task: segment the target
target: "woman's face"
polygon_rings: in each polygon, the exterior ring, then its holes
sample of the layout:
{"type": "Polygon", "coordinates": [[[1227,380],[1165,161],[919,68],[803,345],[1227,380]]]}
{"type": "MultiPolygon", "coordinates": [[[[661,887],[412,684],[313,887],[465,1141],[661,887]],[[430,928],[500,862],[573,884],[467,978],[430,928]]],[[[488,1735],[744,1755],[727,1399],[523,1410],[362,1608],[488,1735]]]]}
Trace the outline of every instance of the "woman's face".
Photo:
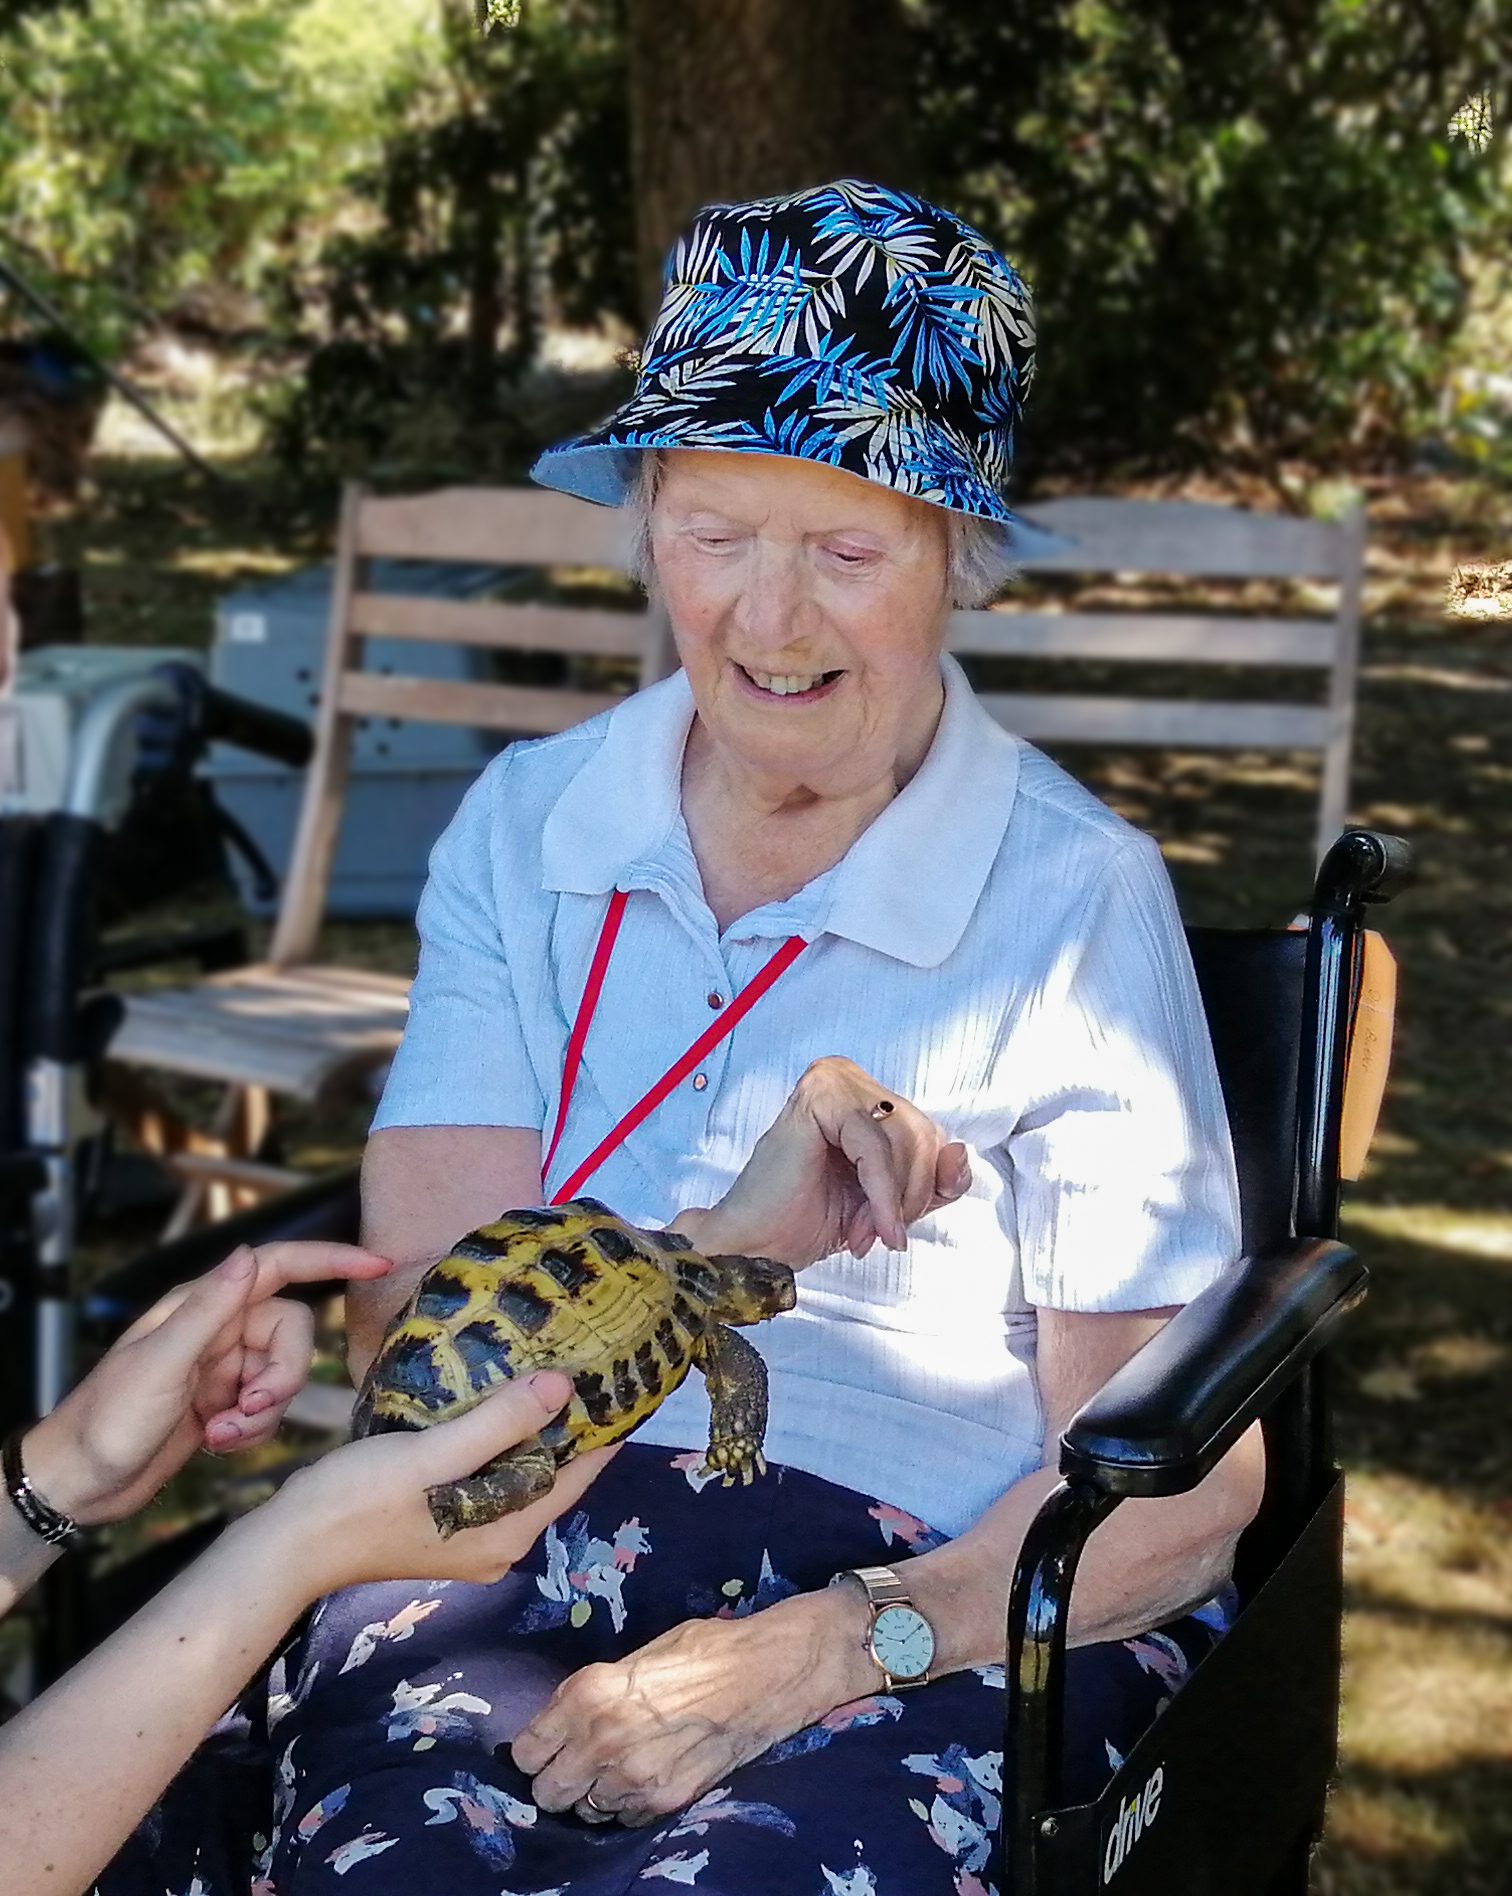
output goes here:
{"type": "Polygon", "coordinates": [[[864,792],[889,776],[900,782],[923,762],[943,701],[938,664],[948,602],[946,525],[939,509],[840,470],[788,457],[704,450],[676,450],[666,453],[650,525],[655,570],[701,723],[715,745],[761,776],[835,796],[864,792]]]}

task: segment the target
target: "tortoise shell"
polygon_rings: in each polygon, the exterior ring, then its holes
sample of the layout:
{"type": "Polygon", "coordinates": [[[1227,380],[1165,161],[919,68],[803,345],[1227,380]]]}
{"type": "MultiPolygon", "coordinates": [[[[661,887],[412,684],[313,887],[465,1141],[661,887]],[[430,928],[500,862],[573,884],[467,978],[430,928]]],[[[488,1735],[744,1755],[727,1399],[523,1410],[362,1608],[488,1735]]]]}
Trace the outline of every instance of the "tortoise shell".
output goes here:
{"type": "Polygon", "coordinates": [[[749,1323],[791,1308],[796,1298],[792,1270],[765,1258],[704,1257],[679,1232],[638,1229],[593,1199],[509,1212],[498,1221],[479,1227],[428,1270],[393,1325],[365,1378],[353,1425],[355,1435],[418,1429],[468,1410],[504,1381],[539,1369],[559,1369],[571,1376],[573,1398],[540,1438],[557,1466],[580,1450],[610,1445],[640,1426],[696,1365],[706,1373],[715,1412],[711,1462],[729,1477],[741,1472],[749,1481],[765,1422],[765,1375],[758,1354],[724,1326],[749,1323]],[[727,1462],[713,1460],[721,1432],[733,1443],[727,1462]]]}

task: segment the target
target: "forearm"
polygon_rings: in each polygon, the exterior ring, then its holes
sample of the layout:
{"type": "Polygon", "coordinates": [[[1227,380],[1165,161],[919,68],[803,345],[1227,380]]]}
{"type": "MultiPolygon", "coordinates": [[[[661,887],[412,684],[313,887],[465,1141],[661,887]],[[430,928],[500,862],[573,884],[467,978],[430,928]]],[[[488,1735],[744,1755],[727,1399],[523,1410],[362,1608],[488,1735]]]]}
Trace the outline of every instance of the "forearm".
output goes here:
{"type": "Polygon", "coordinates": [[[28,1528],[6,1495],[0,1489],[0,1619],[4,1616],[54,1562],[60,1551],[43,1541],[28,1528]]]}
{"type": "MultiPolygon", "coordinates": [[[[1229,1575],[1238,1535],[1255,1510],[1263,1481],[1263,1463],[1258,1431],[1250,1431],[1199,1487],[1184,1496],[1123,1502],[1090,1536],[1071,1594],[1068,1642],[1075,1647],[1132,1636],[1180,1615],[1210,1597],[1229,1575]]],[[[1053,1467],[1042,1468],[1018,1481],[967,1532],[942,1547],[909,1562],[906,1570],[911,1596],[935,1627],[939,1650],[938,1670],[949,1671],[1002,1660],[1009,1588],[1023,1541],[1037,1511],[1060,1480],[1053,1467]]]]}
{"type": "Polygon", "coordinates": [[[116,1851],[230,1702],[268,1656],[304,1604],[298,1548],[276,1524],[256,1515],[230,1527],[215,1546],[112,1637],[0,1732],[0,1896],[30,1896],[44,1890],[67,1896],[83,1890],[116,1851]]]}
{"type": "Polygon", "coordinates": [[[498,1218],[508,1209],[540,1203],[540,1135],[522,1128],[465,1126],[383,1128],[371,1135],[363,1157],[363,1245],[394,1261],[395,1269],[380,1281],[348,1287],[346,1306],[348,1368],[354,1381],[359,1383],[394,1316],[404,1307],[426,1269],[466,1232],[498,1218]]]}
{"type": "MultiPolygon", "coordinates": [[[[1074,1646],[1127,1638],[1177,1617],[1210,1596],[1227,1575],[1237,1534],[1253,1508],[1258,1447],[1246,1437],[1201,1487],[1185,1497],[1124,1503],[1091,1537],[1073,1588],[1068,1640],[1074,1646]]],[[[1042,1468],[1018,1481],[968,1532],[931,1553],[913,1557],[900,1569],[913,1602],[932,1624],[938,1641],[932,1676],[1003,1662],[1009,1589],[1022,1542],[1041,1504],[1060,1479],[1054,1468],[1042,1468]]],[[[767,1743],[879,1689],[880,1674],[865,1645],[871,1617],[859,1588],[820,1588],[774,1604],[762,1618],[785,1628],[760,1699],[767,1743]],[[792,1676],[783,1678],[782,1666],[790,1660],[792,1676]]]]}

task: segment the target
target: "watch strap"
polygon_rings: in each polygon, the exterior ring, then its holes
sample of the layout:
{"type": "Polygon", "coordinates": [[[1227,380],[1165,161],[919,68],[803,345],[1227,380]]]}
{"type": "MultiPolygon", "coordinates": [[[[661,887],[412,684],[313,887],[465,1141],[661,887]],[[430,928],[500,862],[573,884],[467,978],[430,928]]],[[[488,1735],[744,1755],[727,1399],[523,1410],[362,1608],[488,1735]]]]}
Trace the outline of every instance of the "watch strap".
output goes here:
{"type": "Polygon", "coordinates": [[[861,1583],[872,1606],[878,1608],[890,1604],[911,1604],[906,1586],[894,1568],[883,1565],[847,1569],[861,1583]]]}

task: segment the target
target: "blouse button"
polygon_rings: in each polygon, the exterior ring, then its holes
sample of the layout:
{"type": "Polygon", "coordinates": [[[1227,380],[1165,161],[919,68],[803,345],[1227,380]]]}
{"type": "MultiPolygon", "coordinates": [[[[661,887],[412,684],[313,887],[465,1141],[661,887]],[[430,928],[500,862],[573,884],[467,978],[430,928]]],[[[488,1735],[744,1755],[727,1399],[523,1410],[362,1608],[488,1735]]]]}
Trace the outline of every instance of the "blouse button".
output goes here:
{"type": "Polygon", "coordinates": [[[717,1010],[724,1005],[724,996],[717,991],[710,991],[707,996],[707,1003],[711,1009],[717,1010]]]}
{"type": "Polygon", "coordinates": [[[694,1090],[701,1092],[708,1087],[708,1077],[706,1073],[700,1072],[694,1075],[692,1082],[694,1090]]]}

